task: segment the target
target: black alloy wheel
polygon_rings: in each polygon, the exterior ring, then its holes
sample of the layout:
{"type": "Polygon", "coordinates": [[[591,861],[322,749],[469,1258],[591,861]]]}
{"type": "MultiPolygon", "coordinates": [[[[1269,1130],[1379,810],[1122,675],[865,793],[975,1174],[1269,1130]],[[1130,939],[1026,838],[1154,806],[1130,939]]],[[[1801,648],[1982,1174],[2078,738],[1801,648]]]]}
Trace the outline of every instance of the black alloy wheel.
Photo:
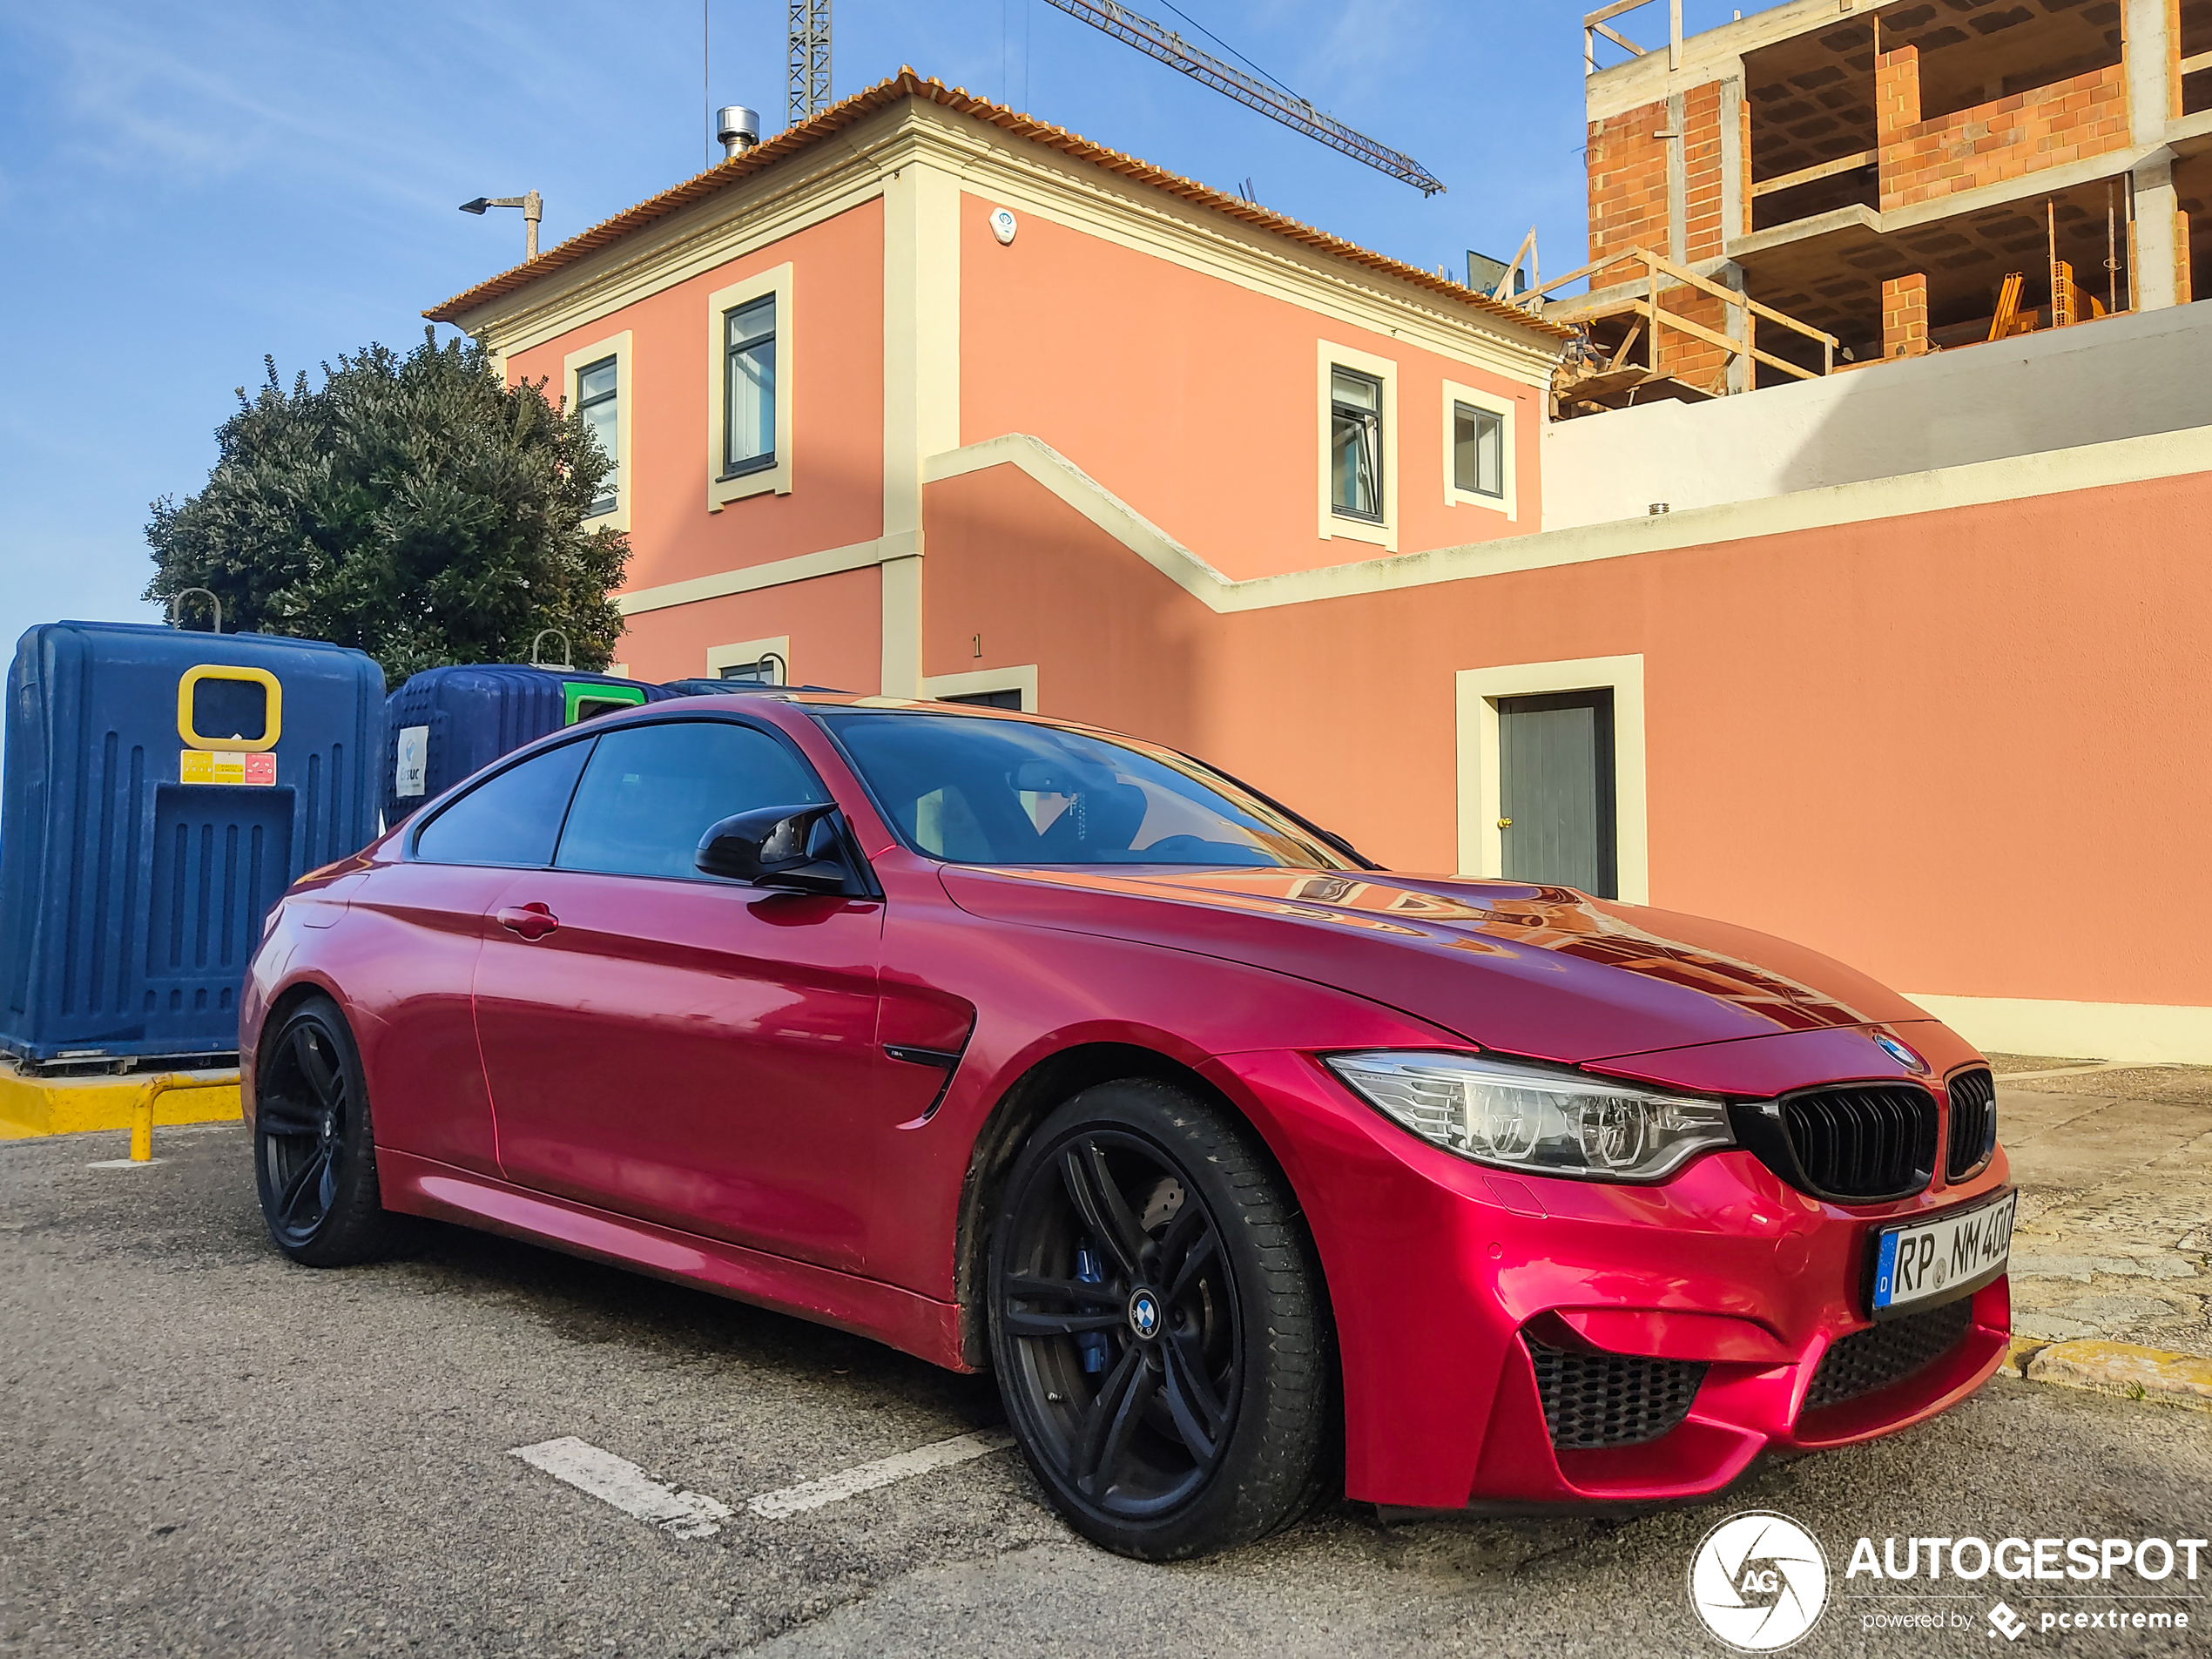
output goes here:
{"type": "Polygon", "coordinates": [[[993,1230],[989,1291],[993,1356],[1012,1426],[1038,1478],[1078,1530],[1108,1548],[1147,1560],[1177,1559],[1248,1542],[1297,1518],[1320,1493],[1334,1382],[1333,1357],[1312,1250],[1273,1167],[1244,1127],[1165,1082],[1136,1079],[1094,1087],[1061,1108],[1035,1134],[1012,1170],[993,1230]]]}
{"type": "Polygon", "coordinates": [[[366,1090],[355,1045],[336,1004],[319,995],[301,1003],[266,1041],[255,1072],[254,1137],[259,1199],[273,1241],[291,1258],[316,1267],[354,1264],[384,1254],[395,1239],[395,1220],[381,1208],[366,1090]]]}

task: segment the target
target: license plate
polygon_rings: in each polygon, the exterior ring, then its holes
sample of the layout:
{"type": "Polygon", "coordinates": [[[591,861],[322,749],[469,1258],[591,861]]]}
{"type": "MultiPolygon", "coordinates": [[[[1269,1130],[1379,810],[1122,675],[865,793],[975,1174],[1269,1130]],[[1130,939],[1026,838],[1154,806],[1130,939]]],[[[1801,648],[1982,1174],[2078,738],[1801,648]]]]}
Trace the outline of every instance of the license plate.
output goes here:
{"type": "Polygon", "coordinates": [[[1876,1316],[1961,1296],[1999,1277],[2006,1267],[2017,1194],[2009,1190],[1995,1201],[1881,1230],[1874,1240],[1872,1310],[1876,1316]]]}

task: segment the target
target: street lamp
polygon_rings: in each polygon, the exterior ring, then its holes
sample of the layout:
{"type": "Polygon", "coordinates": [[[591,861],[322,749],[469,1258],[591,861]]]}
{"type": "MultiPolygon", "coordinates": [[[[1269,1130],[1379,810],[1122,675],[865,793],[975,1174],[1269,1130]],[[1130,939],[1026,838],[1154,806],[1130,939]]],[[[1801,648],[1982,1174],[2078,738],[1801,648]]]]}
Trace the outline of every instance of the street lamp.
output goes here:
{"type": "Polygon", "coordinates": [[[490,207],[521,208],[526,223],[526,260],[535,260],[538,255],[538,233],[543,208],[543,198],[533,189],[523,195],[494,199],[481,197],[460,206],[459,211],[481,216],[490,207]]]}

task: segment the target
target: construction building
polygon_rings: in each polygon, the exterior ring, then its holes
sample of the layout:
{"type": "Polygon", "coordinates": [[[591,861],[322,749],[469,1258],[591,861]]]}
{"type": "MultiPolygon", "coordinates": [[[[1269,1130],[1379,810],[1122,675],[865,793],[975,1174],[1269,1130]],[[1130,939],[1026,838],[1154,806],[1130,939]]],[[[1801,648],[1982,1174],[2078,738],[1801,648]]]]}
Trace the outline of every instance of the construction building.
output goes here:
{"type": "MultiPolygon", "coordinates": [[[[1788,936],[1888,981],[1990,1050],[2212,1062],[2212,899],[2196,827],[2212,818],[2212,698],[2203,692],[2212,558],[2212,307],[2188,304],[2199,42],[2161,0],[1944,0],[1880,9],[1801,0],[1591,74],[1592,278],[1477,292],[910,72],[884,83],[433,309],[611,432],[618,472],[604,512],[629,531],[627,671],[647,678],[780,676],[869,693],[981,700],[1126,729],[1199,754],[1314,815],[1388,866],[1569,885],[1788,936]]],[[[1616,7],[1585,38],[1610,57],[1634,22],[1616,7]]]]}
{"type": "Polygon", "coordinates": [[[2192,271],[2212,242],[2212,3],[2174,0],[1796,0],[1684,40],[1674,0],[1666,44],[1644,51],[1623,31],[1662,13],[1661,0],[1618,0],[1585,17],[1591,291],[1550,309],[1589,326],[1597,348],[1566,412],[1622,405],[1629,394],[1703,397],[2189,300],[2192,271]]]}

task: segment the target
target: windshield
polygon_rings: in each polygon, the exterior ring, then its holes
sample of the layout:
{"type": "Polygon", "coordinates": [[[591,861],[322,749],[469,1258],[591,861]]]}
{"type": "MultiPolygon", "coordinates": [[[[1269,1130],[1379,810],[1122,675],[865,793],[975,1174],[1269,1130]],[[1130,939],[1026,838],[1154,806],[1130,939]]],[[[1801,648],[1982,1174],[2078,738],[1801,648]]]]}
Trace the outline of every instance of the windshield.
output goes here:
{"type": "Polygon", "coordinates": [[[909,846],[933,857],[968,863],[1073,866],[1144,864],[1342,869],[1346,859],[1273,809],[1173,752],[1048,726],[973,716],[837,711],[818,713],[909,846]]]}

